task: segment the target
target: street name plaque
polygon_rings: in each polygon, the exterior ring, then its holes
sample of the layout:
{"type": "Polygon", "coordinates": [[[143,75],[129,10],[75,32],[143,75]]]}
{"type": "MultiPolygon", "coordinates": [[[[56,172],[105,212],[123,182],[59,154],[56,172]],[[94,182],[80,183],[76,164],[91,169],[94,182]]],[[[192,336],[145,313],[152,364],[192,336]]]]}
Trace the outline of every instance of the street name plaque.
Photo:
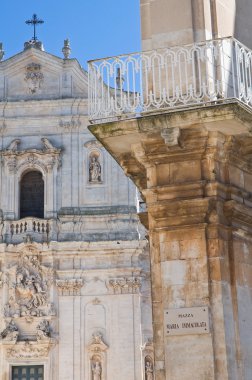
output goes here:
{"type": "Polygon", "coordinates": [[[168,336],[180,335],[195,334],[202,334],[209,333],[209,314],[208,307],[193,307],[191,308],[167,309],[164,313],[165,335],[168,336]]]}

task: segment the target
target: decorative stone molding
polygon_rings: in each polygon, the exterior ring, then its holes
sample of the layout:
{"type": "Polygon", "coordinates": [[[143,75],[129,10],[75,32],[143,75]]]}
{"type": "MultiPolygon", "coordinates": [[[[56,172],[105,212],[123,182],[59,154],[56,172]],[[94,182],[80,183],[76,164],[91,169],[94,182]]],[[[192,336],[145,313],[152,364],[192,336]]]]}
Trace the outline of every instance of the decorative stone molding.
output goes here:
{"type": "Polygon", "coordinates": [[[93,299],[92,303],[93,305],[97,305],[101,304],[101,300],[100,299],[96,297],[97,298],[93,299]]]}
{"type": "Polygon", "coordinates": [[[95,140],[91,140],[87,142],[84,144],[84,148],[85,147],[88,149],[92,149],[96,148],[101,149],[103,147],[101,143],[99,141],[95,140]]]}
{"type": "Polygon", "coordinates": [[[41,71],[41,65],[33,62],[33,63],[30,64],[26,66],[26,72],[25,77],[24,79],[27,84],[27,89],[29,94],[34,94],[39,91],[43,82],[44,78],[44,76],[42,72],[41,71]]]}
{"type": "Polygon", "coordinates": [[[24,168],[28,168],[33,169],[37,167],[41,168],[45,172],[51,172],[54,167],[60,167],[61,163],[60,157],[61,149],[55,148],[46,137],[41,139],[44,147],[42,150],[34,149],[30,149],[22,151],[18,151],[18,145],[20,144],[20,140],[18,139],[13,140],[7,148],[1,152],[3,159],[3,163],[8,169],[9,173],[17,173],[20,169],[24,168]]]}
{"type": "Polygon", "coordinates": [[[56,285],[61,296],[65,296],[80,295],[80,293],[81,289],[84,284],[84,283],[83,279],[58,279],[60,280],[56,280],[56,285]]]}
{"type": "Polygon", "coordinates": [[[141,288],[141,279],[136,277],[122,277],[124,278],[119,278],[109,279],[107,282],[107,287],[109,290],[115,294],[124,294],[131,293],[135,294],[139,292],[141,288]]]}
{"type": "Polygon", "coordinates": [[[59,127],[63,129],[71,131],[72,129],[76,129],[80,127],[81,125],[81,123],[79,119],[71,117],[71,119],[63,120],[62,118],[59,122],[59,127]]]}
{"type": "Polygon", "coordinates": [[[52,343],[38,344],[40,343],[34,342],[30,342],[26,341],[28,342],[20,342],[16,344],[16,345],[6,349],[6,356],[10,359],[30,359],[48,357],[48,354],[50,349],[52,345],[52,343]]]}

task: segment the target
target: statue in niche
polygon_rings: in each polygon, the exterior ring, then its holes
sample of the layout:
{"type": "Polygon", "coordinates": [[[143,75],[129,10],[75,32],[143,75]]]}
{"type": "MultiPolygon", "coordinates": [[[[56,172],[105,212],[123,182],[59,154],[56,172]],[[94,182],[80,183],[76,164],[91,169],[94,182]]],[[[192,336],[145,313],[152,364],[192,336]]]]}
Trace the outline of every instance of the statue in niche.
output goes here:
{"type": "Polygon", "coordinates": [[[92,368],[91,366],[92,372],[92,380],[101,380],[101,378],[102,368],[100,363],[97,359],[96,361],[92,363],[92,368]]]}
{"type": "Polygon", "coordinates": [[[145,376],[146,380],[152,380],[154,379],[153,374],[153,366],[151,361],[147,359],[145,365],[145,376]]]}
{"type": "Polygon", "coordinates": [[[101,182],[101,166],[99,160],[99,156],[96,154],[90,154],[89,159],[89,182],[101,182]]]}
{"type": "Polygon", "coordinates": [[[5,317],[13,317],[11,318],[32,316],[40,317],[49,314],[50,304],[48,301],[48,287],[51,283],[53,275],[51,269],[41,265],[37,255],[33,255],[21,254],[18,264],[11,267],[8,273],[10,285],[9,288],[9,299],[4,308],[4,313],[5,317]]]}

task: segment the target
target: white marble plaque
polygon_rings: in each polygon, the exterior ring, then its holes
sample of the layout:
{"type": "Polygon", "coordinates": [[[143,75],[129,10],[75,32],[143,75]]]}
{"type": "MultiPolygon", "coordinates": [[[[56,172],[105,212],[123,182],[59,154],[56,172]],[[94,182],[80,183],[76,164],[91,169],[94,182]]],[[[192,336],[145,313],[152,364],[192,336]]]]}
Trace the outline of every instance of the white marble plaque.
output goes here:
{"type": "Polygon", "coordinates": [[[209,333],[209,314],[208,307],[193,307],[191,308],[167,309],[164,313],[165,335],[168,336],[180,335],[195,334],[202,334],[209,333]]]}

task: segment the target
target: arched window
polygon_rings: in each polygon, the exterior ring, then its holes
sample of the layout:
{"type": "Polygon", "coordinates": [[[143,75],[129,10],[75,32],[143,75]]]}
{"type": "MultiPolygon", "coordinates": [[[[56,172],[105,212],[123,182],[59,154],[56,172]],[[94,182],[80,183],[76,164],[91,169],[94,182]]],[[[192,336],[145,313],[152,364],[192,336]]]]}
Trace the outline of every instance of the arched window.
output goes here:
{"type": "Polygon", "coordinates": [[[39,218],[44,218],[44,183],[43,178],[41,172],[37,171],[29,171],[21,177],[20,188],[20,218],[31,217],[31,216],[39,218]]]}

